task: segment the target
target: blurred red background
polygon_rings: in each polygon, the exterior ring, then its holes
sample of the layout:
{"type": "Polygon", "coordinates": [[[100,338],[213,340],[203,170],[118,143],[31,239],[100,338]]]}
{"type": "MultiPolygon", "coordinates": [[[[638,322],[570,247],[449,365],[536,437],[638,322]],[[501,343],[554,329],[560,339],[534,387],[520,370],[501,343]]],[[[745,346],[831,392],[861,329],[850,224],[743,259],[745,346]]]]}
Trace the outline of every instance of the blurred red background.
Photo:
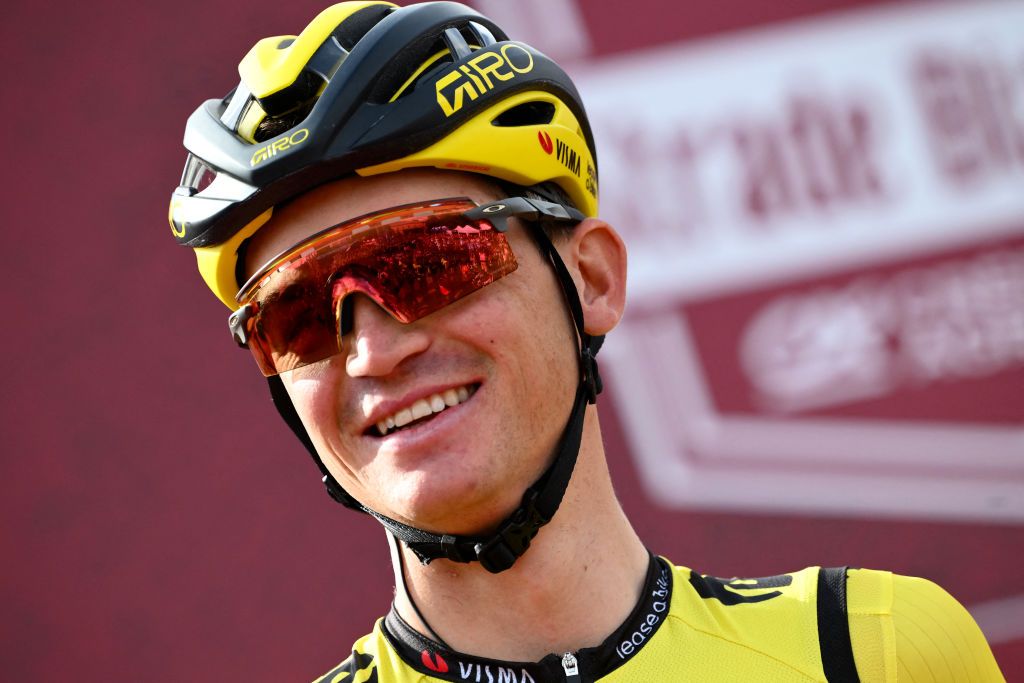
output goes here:
{"type": "MultiPolygon", "coordinates": [[[[8,166],[5,184],[8,284],[2,428],[4,582],[0,664],[5,680],[308,680],[338,662],[388,605],[393,585],[383,532],[375,522],[343,510],[324,496],[315,468],[273,411],[262,379],[249,358],[228,340],[225,309],[201,285],[191,252],[174,246],[166,224],[166,206],[184,161],[181,137],[185,119],[202,99],[224,95],[237,81],[236,63],[259,37],[297,32],[323,5],[305,0],[245,7],[222,0],[153,4],[100,2],[62,5],[17,2],[7,8],[1,49],[8,76],[3,92],[8,166]]],[[[813,565],[849,565],[889,569],[936,580],[980,615],[1008,681],[1024,672],[1024,545],[1018,499],[1008,501],[1015,514],[888,512],[794,509],[770,502],[744,510],[729,502],[695,501],[691,506],[649,488],[638,464],[634,428],[616,400],[604,397],[601,410],[617,490],[638,531],[654,551],[716,576],[767,575],[813,565]]],[[[856,0],[732,0],[711,4],[635,0],[617,3],[557,3],[520,11],[520,21],[558,11],[557,22],[535,26],[536,36],[519,36],[563,58],[600,100],[602,80],[646,50],[694,45],[757,45],[759,31],[884,20],[894,4],[856,0]]],[[[734,291],[713,296],[655,283],[638,289],[637,320],[669,299],[696,327],[697,360],[708,365],[716,410],[761,411],[735,391],[744,380],[732,327],[750,301],[734,291]],[[730,361],[714,368],[715,347],[730,361]]],[[[999,409],[963,419],[980,425],[992,414],[1007,427],[1017,460],[992,464],[1007,485],[1021,484],[1023,354],[988,374],[987,385],[944,386],[952,397],[972,391],[999,409]]],[[[829,414],[903,419],[900,396],[886,404],[848,403],[829,414]]],[[[1015,123],[1024,132],[1024,56],[1018,39],[1012,80],[1015,123]]],[[[945,246],[866,258],[870,264],[962,254],[963,248],[945,246]]],[[[841,286],[869,267],[830,270],[832,280],[808,274],[797,290],[841,286]]],[[[610,369],[608,395],[637,396],[628,371],[610,369]]],[[[951,4],[899,4],[899,10],[927,17],[951,4]]],[[[1003,251],[1024,231],[1024,215],[1003,231],[1003,251]]],[[[749,486],[759,473],[743,465],[729,475],[749,486]]],[[[984,443],[969,450],[960,459],[987,458],[984,443]]],[[[1020,181],[1022,163],[995,171],[1020,181]]],[[[605,364],[630,354],[624,344],[605,364]]],[[[613,174],[602,168],[607,195],[613,174]]],[[[492,1],[477,6],[502,13],[492,1]]],[[[955,502],[933,499],[935,509],[955,502]]]]}

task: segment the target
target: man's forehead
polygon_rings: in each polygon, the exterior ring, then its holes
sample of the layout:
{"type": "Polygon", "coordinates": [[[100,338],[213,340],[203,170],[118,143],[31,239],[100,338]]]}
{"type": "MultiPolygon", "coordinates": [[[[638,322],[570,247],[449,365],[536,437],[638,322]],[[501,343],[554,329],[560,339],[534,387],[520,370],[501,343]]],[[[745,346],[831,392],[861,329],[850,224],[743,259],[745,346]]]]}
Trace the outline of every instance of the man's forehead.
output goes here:
{"type": "Polygon", "coordinates": [[[245,276],[249,277],[276,255],[314,234],[349,219],[401,205],[451,197],[467,196],[480,203],[498,198],[499,192],[493,181],[477,175],[431,169],[411,169],[398,172],[367,177],[352,177],[328,183],[309,191],[274,210],[272,217],[250,240],[245,251],[245,276]]]}

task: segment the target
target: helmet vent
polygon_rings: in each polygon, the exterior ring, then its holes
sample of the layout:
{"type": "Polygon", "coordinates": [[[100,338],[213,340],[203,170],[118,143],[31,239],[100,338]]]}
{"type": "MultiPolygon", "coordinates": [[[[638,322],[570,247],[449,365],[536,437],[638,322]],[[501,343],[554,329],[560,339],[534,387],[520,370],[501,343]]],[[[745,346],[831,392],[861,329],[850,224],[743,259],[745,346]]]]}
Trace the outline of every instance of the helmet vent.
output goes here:
{"type": "Polygon", "coordinates": [[[483,47],[488,47],[496,42],[494,35],[485,27],[480,23],[470,21],[467,28],[471,35],[467,37],[471,43],[475,43],[483,47]]]}
{"type": "Polygon", "coordinates": [[[394,9],[391,5],[380,4],[366,7],[355,12],[346,19],[332,33],[343,49],[350,52],[364,35],[394,9]]]}
{"type": "Polygon", "coordinates": [[[464,35],[456,27],[446,28],[443,34],[444,40],[449,50],[452,54],[455,60],[461,60],[471,55],[472,51],[464,35]]]}
{"type": "Polygon", "coordinates": [[[500,127],[513,127],[543,125],[551,123],[555,114],[555,107],[552,103],[543,101],[533,101],[517,105],[503,112],[492,120],[492,125],[500,127]]]}
{"type": "Polygon", "coordinates": [[[254,142],[261,142],[277,136],[298,125],[307,117],[316,102],[316,98],[309,98],[297,108],[285,114],[277,116],[266,116],[257,126],[253,136],[254,142]]]}
{"type": "Polygon", "coordinates": [[[270,117],[283,116],[303,107],[310,99],[314,99],[324,80],[317,74],[309,70],[305,70],[296,78],[295,82],[284,89],[259,99],[260,104],[270,117]]]}
{"type": "Polygon", "coordinates": [[[206,163],[200,158],[189,152],[179,185],[180,188],[185,188],[190,196],[201,192],[211,185],[217,175],[217,171],[206,163]]]}
{"type": "Polygon", "coordinates": [[[390,101],[399,89],[403,88],[399,97],[410,94],[420,83],[428,81],[454,61],[449,48],[441,33],[430,36],[424,36],[406,46],[401,55],[382,69],[376,81],[367,96],[369,102],[380,104],[390,101]],[[407,83],[416,69],[432,57],[437,57],[435,61],[421,73],[417,74],[414,81],[407,83]]]}

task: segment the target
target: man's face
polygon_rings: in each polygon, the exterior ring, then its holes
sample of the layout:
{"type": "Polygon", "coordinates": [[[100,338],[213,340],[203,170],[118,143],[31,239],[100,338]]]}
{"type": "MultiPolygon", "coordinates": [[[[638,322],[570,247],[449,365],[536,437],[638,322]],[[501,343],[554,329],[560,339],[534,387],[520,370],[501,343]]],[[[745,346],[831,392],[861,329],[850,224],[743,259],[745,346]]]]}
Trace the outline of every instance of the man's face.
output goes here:
{"type": "MultiPolygon", "coordinates": [[[[563,298],[552,271],[520,222],[510,221],[509,242],[520,265],[516,271],[445,308],[408,325],[399,323],[363,294],[353,295],[354,328],[345,338],[340,355],[280,375],[323,461],[344,488],[366,506],[405,523],[430,530],[467,534],[487,531],[516,508],[524,491],[544,471],[567,419],[577,384],[576,338],[563,298]],[[376,423],[424,411],[422,401],[437,409],[439,398],[447,407],[382,436],[376,423]]],[[[245,255],[248,276],[277,254],[322,229],[353,217],[407,203],[466,195],[479,203],[502,198],[485,180],[469,175],[423,170],[344,180],[316,189],[275,211],[273,219],[256,234],[245,255]]]]}

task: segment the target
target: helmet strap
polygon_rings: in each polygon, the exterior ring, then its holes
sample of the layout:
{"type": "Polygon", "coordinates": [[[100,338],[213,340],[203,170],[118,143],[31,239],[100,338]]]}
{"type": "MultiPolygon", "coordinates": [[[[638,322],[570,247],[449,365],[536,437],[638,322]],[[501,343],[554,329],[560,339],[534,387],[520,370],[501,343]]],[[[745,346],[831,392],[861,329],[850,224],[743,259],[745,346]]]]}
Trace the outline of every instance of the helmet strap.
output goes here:
{"type": "Polygon", "coordinates": [[[455,652],[433,629],[422,613],[408,589],[406,575],[404,558],[399,545],[399,541],[391,532],[386,533],[391,555],[393,566],[397,567],[396,578],[396,592],[400,590],[416,615],[429,636],[438,644],[449,651],[455,652]]]}
{"type": "Polygon", "coordinates": [[[305,428],[300,419],[279,375],[267,377],[273,404],[285,422],[311,455],[321,473],[321,477],[329,495],[337,502],[351,509],[361,512],[367,512],[361,504],[339,485],[322,461],[305,428]]]}

